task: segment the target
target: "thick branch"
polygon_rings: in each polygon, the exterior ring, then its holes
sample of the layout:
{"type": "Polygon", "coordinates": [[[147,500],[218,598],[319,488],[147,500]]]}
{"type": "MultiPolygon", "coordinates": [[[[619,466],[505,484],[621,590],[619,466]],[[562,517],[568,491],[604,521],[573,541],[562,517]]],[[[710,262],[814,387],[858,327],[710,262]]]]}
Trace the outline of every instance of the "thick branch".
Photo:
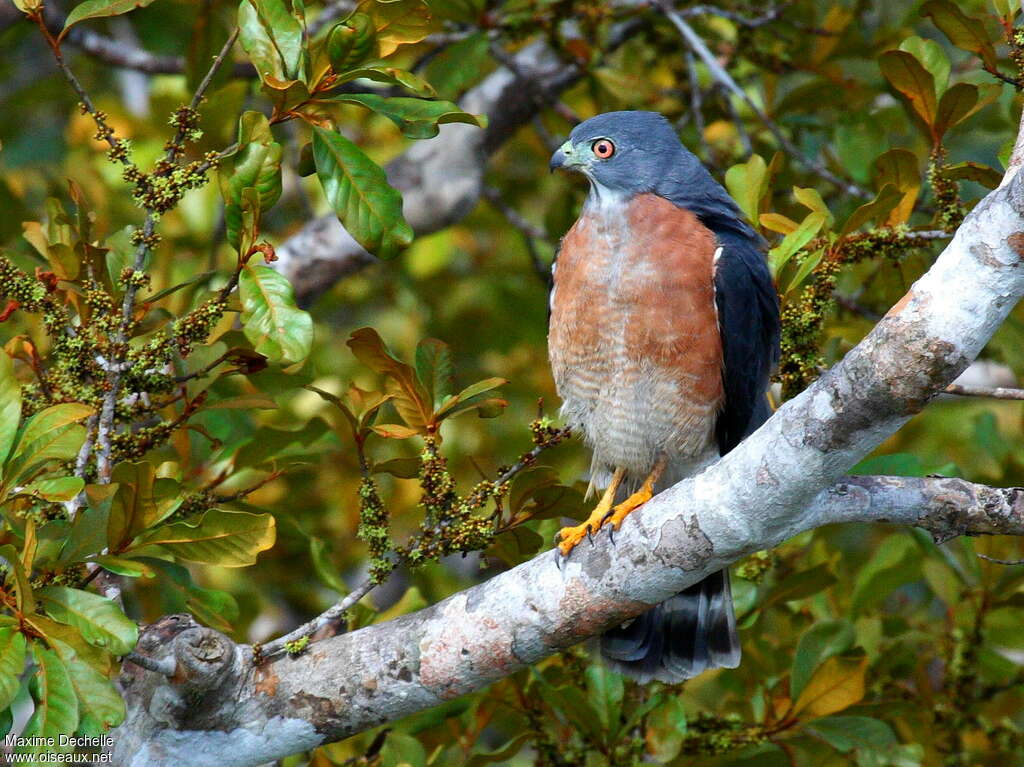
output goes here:
{"type": "MultiPolygon", "coordinates": [[[[147,654],[143,668],[127,667],[121,679],[133,719],[119,730],[115,748],[126,765],[178,765],[184,752],[195,767],[253,765],[332,741],[440,702],[506,675],[524,665],[586,638],[609,624],[643,609],[658,593],[617,602],[594,598],[586,582],[600,577],[612,554],[618,562],[637,554],[635,540],[628,550],[613,548],[602,535],[595,547],[570,563],[565,575],[558,573],[551,553],[425,610],[388,623],[316,643],[301,658],[284,658],[253,669],[249,648],[235,647],[215,632],[197,627],[187,616],[170,616],[144,630],[139,649],[147,654]],[[214,688],[201,691],[201,706],[188,706],[187,691],[196,691],[196,683],[214,688]],[[180,681],[182,665],[193,670],[186,684],[180,681]],[[175,668],[177,682],[169,685],[162,677],[175,668]],[[169,712],[176,718],[175,727],[162,719],[169,712]],[[206,647],[204,656],[196,660],[197,648],[206,647]]],[[[991,488],[956,478],[847,477],[817,496],[805,513],[806,528],[828,522],[869,521],[920,526],[941,541],[960,534],[1024,534],[1024,488],[991,488]]],[[[696,563],[709,553],[697,523],[682,523],[678,539],[638,551],[647,566],[663,567],[678,555],[669,549],[692,548],[682,563],[696,563]]],[[[633,571],[618,577],[620,589],[636,577],[633,571]]],[[[698,570],[690,570],[678,582],[696,580],[698,570]]],[[[669,582],[654,588],[676,588],[669,582]]]]}

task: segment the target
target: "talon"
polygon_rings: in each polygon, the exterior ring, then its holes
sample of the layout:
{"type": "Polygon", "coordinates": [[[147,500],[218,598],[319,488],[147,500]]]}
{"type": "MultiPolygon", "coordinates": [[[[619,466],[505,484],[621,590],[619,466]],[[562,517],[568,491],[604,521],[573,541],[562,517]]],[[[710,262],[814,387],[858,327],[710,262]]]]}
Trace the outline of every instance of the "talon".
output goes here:
{"type": "Polygon", "coordinates": [[[586,521],[578,525],[561,529],[558,535],[557,545],[562,555],[566,557],[586,537],[593,546],[593,534],[600,529],[608,515],[612,510],[616,490],[624,475],[624,470],[616,469],[610,485],[605,491],[600,501],[586,521]]]}

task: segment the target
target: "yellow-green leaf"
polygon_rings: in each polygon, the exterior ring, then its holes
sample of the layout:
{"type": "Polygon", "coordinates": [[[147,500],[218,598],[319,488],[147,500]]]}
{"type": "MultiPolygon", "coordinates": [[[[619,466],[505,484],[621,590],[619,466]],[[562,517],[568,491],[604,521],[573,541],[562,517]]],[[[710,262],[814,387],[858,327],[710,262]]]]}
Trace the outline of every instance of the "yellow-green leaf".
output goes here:
{"type": "Polygon", "coordinates": [[[270,514],[255,514],[214,509],[192,519],[158,527],[140,538],[137,547],[156,544],[180,559],[229,567],[242,567],[255,563],[257,554],[273,546],[275,539],[275,520],[270,514]]]}
{"type": "Polygon", "coordinates": [[[13,626],[3,626],[0,630],[0,712],[10,706],[20,687],[20,677],[25,668],[27,642],[24,635],[13,626]]]}
{"type": "Polygon", "coordinates": [[[13,359],[5,352],[0,349],[0,467],[6,460],[14,443],[20,420],[21,410],[21,396],[20,385],[14,374],[13,359]]]}
{"type": "Polygon", "coordinates": [[[245,335],[253,344],[256,351],[275,362],[291,363],[302,362],[308,355],[313,341],[313,325],[311,316],[295,304],[294,291],[289,281],[282,274],[267,266],[246,264],[241,273],[239,283],[239,292],[242,304],[242,318],[245,335]]]}
{"type": "Polygon", "coordinates": [[[768,256],[769,264],[773,277],[777,277],[780,272],[787,262],[814,237],[815,237],[827,220],[827,214],[819,212],[811,212],[795,230],[786,236],[780,244],[770,250],[768,256]]]}
{"type": "Polygon", "coordinates": [[[36,707],[21,736],[28,739],[42,739],[39,745],[28,745],[18,748],[16,753],[66,753],[73,750],[72,746],[63,747],[56,744],[59,735],[73,734],[77,729],[79,721],[78,701],[66,666],[55,652],[45,648],[39,642],[32,642],[32,653],[37,665],[31,689],[36,707]],[[50,739],[54,742],[53,746],[47,745],[50,739]]]}
{"type": "Polygon", "coordinates": [[[240,232],[243,227],[243,191],[248,188],[256,189],[259,213],[268,210],[279,198],[282,190],[281,167],[282,146],[275,141],[271,132],[268,119],[261,113],[247,110],[239,119],[238,150],[220,163],[218,174],[221,190],[225,203],[225,222],[229,244],[240,249],[240,232]]]}
{"type": "Polygon", "coordinates": [[[387,118],[397,125],[405,136],[415,139],[431,138],[438,135],[440,124],[459,122],[485,128],[487,124],[486,116],[470,114],[459,109],[457,105],[449,101],[429,100],[406,97],[386,97],[375,94],[341,94],[330,99],[339,102],[357,104],[378,113],[387,118]]]}
{"type": "Polygon", "coordinates": [[[36,591],[46,611],[54,620],[77,628],[85,640],[94,646],[105,649],[115,655],[125,655],[133,649],[138,639],[138,627],[124,613],[116,602],[88,591],[60,586],[48,586],[36,591]]]}
{"type": "Polygon", "coordinates": [[[151,4],[154,0],[87,0],[74,7],[68,15],[60,36],[61,40],[73,25],[85,20],[124,14],[137,8],[145,7],[151,4]]]}
{"type": "Polygon", "coordinates": [[[47,639],[63,663],[68,673],[69,680],[78,700],[79,718],[78,733],[88,737],[94,737],[104,734],[123,721],[126,714],[124,700],[114,687],[110,679],[79,656],[70,644],[55,638],[47,639]]]}
{"type": "Polygon", "coordinates": [[[793,714],[805,719],[824,716],[841,711],[859,702],[865,695],[865,677],[867,666],[867,658],[863,656],[850,657],[834,656],[822,663],[812,676],[793,706],[793,714]]]}
{"type": "Polygon", "coordinates": [[[371,63],[347,72],[339,78],[339,83],[363,78],[396,86],[403,87],[418,96],[430,98],[437,94],[431,84],[413,73],[398,68],[386,66],[382,64],[371,63]]]}
{"type": "Polygon", "coordinates": [[[21,613],[31,613],[35,611],[36,604],[30,583],[24,569],[20,555],[13,545],[7,544],[0,546],[0,556],[7,564],[9,575],[14,578],[16,604],[21,613]]]}
{"type": "Polygon", "coordinates": [[[725,179],[728,190],[737,203],[750,222],[755,222],[759,221],[761,202],[767,192],[769,180],[768,173],[768,168],[764,160],[760,155],[753,154],[746,163],[741,163],[733,166],[726,172],[725,179]]]}
{"type": "Polygon", "coordinates": [[[238,10],[239,40],[254,64],[261,79],[266,80],[268,76],[280,81],[299,80],[304,78],[303,55],[303,27],[287,0],[242,0],[238,10]]]}

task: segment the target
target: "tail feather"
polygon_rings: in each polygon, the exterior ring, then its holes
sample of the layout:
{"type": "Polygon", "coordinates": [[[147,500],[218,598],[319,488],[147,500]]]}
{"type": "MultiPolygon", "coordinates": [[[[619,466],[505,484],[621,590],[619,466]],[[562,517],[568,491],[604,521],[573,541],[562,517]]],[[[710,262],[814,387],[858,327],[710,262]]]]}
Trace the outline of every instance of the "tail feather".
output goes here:
{"type": "Polygon", "coordinates": [[[709,576],[628,623],[607,632],[601,638],[601,654],[618,670],[643,682],[653,679],[673,683],[696,676],[706,670],[719,667],[734,668],[739,664],[741,651],[737,632],[728,571],[723,570],[709,576]]]}

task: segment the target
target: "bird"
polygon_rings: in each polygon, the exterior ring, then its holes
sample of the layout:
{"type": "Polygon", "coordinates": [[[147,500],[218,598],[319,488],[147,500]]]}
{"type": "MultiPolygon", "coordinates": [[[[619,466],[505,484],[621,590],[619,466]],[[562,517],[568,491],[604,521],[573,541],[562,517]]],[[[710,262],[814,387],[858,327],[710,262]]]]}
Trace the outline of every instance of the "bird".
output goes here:
{"type": "MultiPolygon", "coordinates": [[[[552,268],[548,338],[549,358],[564,421],[582,436],[592,452],[591,486],[604,491],[586,522],[561,529],[556,538],[561,560],[570,556],[576,545],[607,527],[612,535],[632,513],[659,491],[698,472],[734,448],[768,418],[770,376],[779,359],[779,301],[765,257],[766,244],[725,189],[679,139],[670,122],[660,113],[616,110],[580,122],[551,157],[550,167],[583,174],[590,188],[577,221],[562,238],[552,268]]],[[[741,654],[727,569],[715,573],[628,622],[607,631],[600,639],[601,656],[614,668],[640,681],[680,682],[713,668],[736,668],[741,654]]]]}

